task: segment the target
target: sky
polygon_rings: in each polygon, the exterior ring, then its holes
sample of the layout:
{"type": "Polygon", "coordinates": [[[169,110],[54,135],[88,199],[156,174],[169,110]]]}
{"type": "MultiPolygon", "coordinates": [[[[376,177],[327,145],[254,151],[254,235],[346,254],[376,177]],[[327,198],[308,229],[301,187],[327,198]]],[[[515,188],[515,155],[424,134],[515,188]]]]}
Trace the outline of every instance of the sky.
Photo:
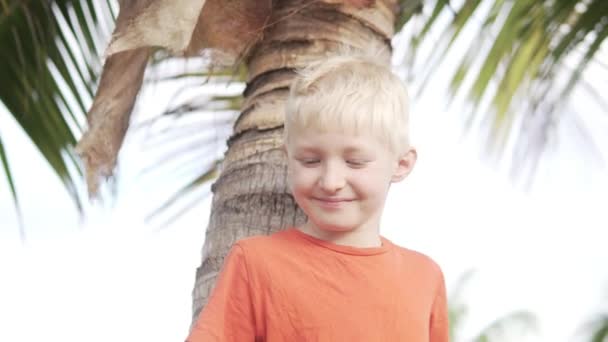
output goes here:
{"type": "MultiPolygon", "coordinates": [[[[516,187],[508,178],[504,167],[493,166],[482,160],[479,153],[480,139],[473,133],[463,138],[461,108],[446,105],[437,86],[446,80],[438,79],[423,95],[412,102],[412,139],[418,151],[419,160],[411,176],[391,189],[382,222],[381,233],[399,245],[418,250],[432,257],[443,267],[449,291],[464,272],[472,268],[477,271],[463,293],[471,311],[462,336],[470,337],[498,316],[517,310],[530,310],[540,317],[540,330],[537,335],[512,341],[577,341],[574,335],[581,324],[596,313],[608,311],[608,238],[604,207],[608,200],[608,171],[587,154],[574,129],[578,114],[586,118],[601,150],[608,149],[608,120],[601,108],[591,106],[584,92],[577,92],[571,108],[567,108],[557,129],[558,138],[543,157],[533,186],[526,190],[516,187]]],[[[161,195],[153,190],[174,184],[175,179],[140,177],[141,168],[147,161],[142,133],[130,132],[121,155],[117,200],[92,206],[86,219],[80,220],[60,183],[15,123],[0,105],[0,131],[10,158],[25,220],[27,243],[23,245],[19,239],[17,222],[5,180],[0,180],[0,341],[182,341],[187,334],[191,312],[191,293],[209,214],[210,198],[201,199],[191,210],[163,230],[146,222],[145,218],[161,195]]],[[[137,120],[144,120],[171,101],[171,90],[160,85],[146,89],[139,99],[137,120]]]]}

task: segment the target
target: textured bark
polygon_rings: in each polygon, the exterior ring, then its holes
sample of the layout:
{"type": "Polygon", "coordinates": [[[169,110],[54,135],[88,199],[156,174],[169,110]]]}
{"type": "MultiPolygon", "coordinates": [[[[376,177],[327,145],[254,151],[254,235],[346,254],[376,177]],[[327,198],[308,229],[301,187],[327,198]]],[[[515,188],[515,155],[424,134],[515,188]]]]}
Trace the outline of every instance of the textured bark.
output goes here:
{"type": "Polygon", "coordinates": [[[281,150],[284,104],[295,69],[306,66],[310,62],[327,56],[344,45],[363,50],[385,45],[387,53],[381,57],[388,64],[390,60],[390,40],[396,12],[394,0],[378,1],[371,7],[358,8],[316,1],[284,0],[273,2],[272,15],[260,41],[252,47],[246,59],[249,75],[242,112],[235,125],[235,132],[229,143],[221,175],[212,188],[214,194],[210,220],[203,249],[201,266],[197,269],[195,286],[193,292],[193,322],[197,318],[212,288],[225,256],[234,242],[243,237],[270,233],[305,222],[305,216],[297,206],[287,187],[285,157],[281,150]]]}

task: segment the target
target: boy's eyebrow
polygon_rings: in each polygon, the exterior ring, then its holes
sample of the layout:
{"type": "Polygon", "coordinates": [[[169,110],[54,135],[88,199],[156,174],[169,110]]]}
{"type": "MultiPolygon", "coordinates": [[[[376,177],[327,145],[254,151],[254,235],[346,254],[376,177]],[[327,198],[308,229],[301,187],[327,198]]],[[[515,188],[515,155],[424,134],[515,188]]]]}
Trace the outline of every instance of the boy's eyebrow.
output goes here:
{"type": "Polygon", "coordinates": [[[361,147],[357,146],[347,146],[349,147],[345,148],[345,152],[349,153],[352,152],[359,152],[363,150],[361,147]]]}
{"type": "Polygon", "coordinates": [[[361,153],[365,154],[369,152],[365,147],[366,146],[350,146],[346,148],[344,152],[347,154],[356,153],[361,153]]]}
{"type": "Polygon", "coordinates": [[[299,146],[295,148],[295,152],[301,153],[302,152],[319,152],[319,148],[318,148],[311,146],[299,146]]]}
{"type": "MultiPolygon", "coordinates": [[[[344,152],[348,154],[351,153],[359,153],[359,152],[363,153],[367,152],[364,146],[349,146],[344,149],[344,152]]],[[[299,146],[295,148],[296,153],[297,152],[317,152],[321,151],[321,148],[312,146],[308,146],[304,145],[305,146],[299,146]]]]}

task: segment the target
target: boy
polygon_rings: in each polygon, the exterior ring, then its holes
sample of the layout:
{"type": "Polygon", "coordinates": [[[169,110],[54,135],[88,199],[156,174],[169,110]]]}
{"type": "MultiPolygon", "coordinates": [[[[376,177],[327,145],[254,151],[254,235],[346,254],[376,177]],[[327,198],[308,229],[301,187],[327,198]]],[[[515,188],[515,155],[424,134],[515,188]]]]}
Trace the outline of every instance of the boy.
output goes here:
{"type": "Polygon", "coordinates": [[[449,339],[445,287],[441,270],[431,259],[421,254],[395,245],[379,234],[379,223],[390,184],[405,179],[416,162],[416,151],[408,144],[408,101],[405,86],[389,69],[363,57],[335,56],[303,70],[293,84],[287,101],[284,140],[288,163],[288,181],[295,200],[308,216],[308,223],[267,236],[247,238],[236,243],[227,257],[213,293],[186,341],[193,342],[230,341],[240,342],[259,341],[334,341],[338,342],[367,341],[445,342],[449,339]]]}

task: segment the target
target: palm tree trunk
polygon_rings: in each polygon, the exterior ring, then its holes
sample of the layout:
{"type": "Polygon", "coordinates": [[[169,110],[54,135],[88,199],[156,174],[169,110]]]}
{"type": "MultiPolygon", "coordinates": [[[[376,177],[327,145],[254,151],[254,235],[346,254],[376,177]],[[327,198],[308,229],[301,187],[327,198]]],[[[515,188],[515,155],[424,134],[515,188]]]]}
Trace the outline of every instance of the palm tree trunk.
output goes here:
{"type": "Polygon", "coordinates": [[[250,48],[246,62],[249,73],[241,115],[235,124],[234,134],[229,141],[222,173],[212,188],[214,194],[210,220],[203,249],[201,266],[197,269],[195,285],[193,292],[193,322],[197,318],[212,288],[225,256],[234,242],[246,236],[267,234],[305,222],[305,216],[295,202],[288,189],[286,178],[286,161],[281,150],[283,125],[283,109],[289,85],[295,74],[294,70],[339,49],[341,44],[360,50],[367,50],[374,47],[387,46],[386,52],[381,57],[387,65],[390,61],[390,40],[392,36],[397,4],[392,0],[378,1],[373,7],[357,9],[351,6],[340,6],[318,1],[284,0],[275,2],[271,18],[263,34],[263,38],[250,48]]]}

